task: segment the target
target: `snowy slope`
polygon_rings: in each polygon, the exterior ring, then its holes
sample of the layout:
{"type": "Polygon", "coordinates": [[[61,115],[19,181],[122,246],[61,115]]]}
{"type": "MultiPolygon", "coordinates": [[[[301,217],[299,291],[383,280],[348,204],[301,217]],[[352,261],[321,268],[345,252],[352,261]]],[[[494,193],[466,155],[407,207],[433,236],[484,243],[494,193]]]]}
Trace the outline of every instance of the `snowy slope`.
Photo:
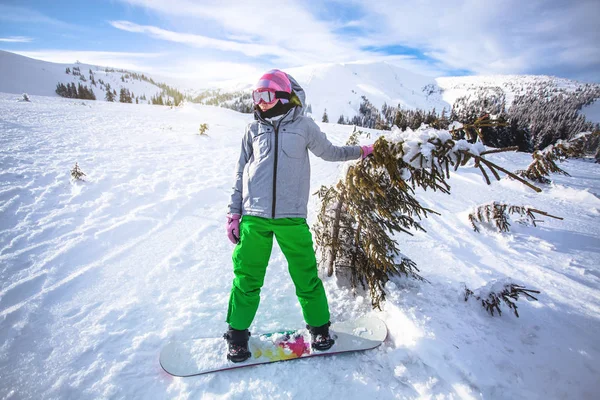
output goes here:
{"type": "Polygon", "coordinates": [[[161,93],[162,89],[146,81],[131,79],[124,82],[120,79],[125,73],[117,71],[108,70],[104,67],[95,66],[86,64],[59,64],[34,59],[0,50],[0,92],[12,93],[59,97],[55,92],[57,83],[66,84],[70,83],[86,85],[93,90],[97,100],[104,101],[105,97],[105,91],[100,85],[92,86],[89,80],[89,71],[92,71],[96,81],[100,79],[109,84],[117,93],[117,102],[120,88],[126,88],[138,96],[144,95],[148,99],[157,94],[161,93]],[[67,68],[72,69],[79,66],[81,73],[88,81],[82,82],[79,77],[65,72],[67,68]]]}
{"type": "MultiPolygon", "coordinates": [[[[286,69],[285,71],[295,78],[304,89],[307,95],[307,103],[311,105],[313,118],[320,121],[326,108],[330,121],[335,122],[340,116],[351,117],[358,114],[363,95],[380,110],[385,102],[388,106],[400,106],[410,109],[420,108],[429,110],[435,108],[440,111],[444,108],[450,109],[452,105],[441,98],[441,91],[433,78],[420,75],[385,62],[357,62],[353,63],[313,65],[304,67],[286,69]],[[434,93],[428,93],[431,88],[434,93]]],[[[223,82],[216,86],[225,91],[251,90],[259,77],[247,77],[231,81],[223,82]]]]}
{"type": "MultiPolygon", "coordinates": [[[[555,176],[540,195],[508,179],[487,187],[477,170],[469,167],[451,175],[452,195],[418,191],[424,205],[441,213],[422,222],[428,232],[397,236],[402,251],[415,261],[430,284],[398,279],[388,285],[390,292],[382,311],[372,311],[366,293],[355,298],[332,279],[324,278],[333,319],[339,321],[373,313],[387,322],[390,336],[379,349],[361,353],[279,363],[192,378],[173,378],[162,371],[157,360],[160,348],[170,340],[219,336],[223,333],[232,273],[230,256],[233,248],[224,232],[225,213],[241,136],[251,117],[221,108],[191,105],[179,108],[86,101],[34,96],[31,103],[16,102],[20,95],[0,93],[0,399],[73,398],[308,399],[459,399],[597,399],[600,369],[600,166],[576,159],[561,165],[572,177],[555,176]],[[511,233],[473,232],[466,217],[473,206],[494,200],[527,205],[564,217],[564,221],[548,219],[537,228],[513,224],[511,233]],[[476,302],[463,302],[462,281],[472,289],[508,276],[542,291],[538,302],[519,301],[519,320],[507,312],[501,317],[490,317],[476,302]],[[87,176],[84,183],[70,183],[69,171],[77,161],[87,176]],[[208,138],[196,135],[200,122],[209,124],[208,138]]],[[[263,290],[261,306],[251,329],[254,333],[304,326],[284,257],[275,245],[263,290]]],[[[312,158],[312,191],[337,179],[344,165],[312,158]]],[[[495,154],[489,158],[512,170],[527,166],[530,154],[495,154]]],[[[320,124],[333,142],[341,145],[351,132],[348,126],[320,124]]],[[[314,223],[318,204],[314,195],[309,203],[309,224],[314,223]]]]}
{"type": "Polygon", "coordinates": [[[402,105],[402,107],[411,109],[418,108],[427,109],[436,108],[441,111],[445,106],[448,110],[451,105],[443,102],[439,93],[428,95],[423,89],[428,85],[436,85],[433,78],[422,76],[384,62],[375,63],[356,63],[336,64],[290,69],[289,73],[297,79],[307,93],[307,102],[312,105],[313,115],[320,120],[326,108],[331,122],[335,122],[341,114],[347,117],[356,115],[362,100],[363,95],[380,110],[385,102],[390,106],[402,105]]]}

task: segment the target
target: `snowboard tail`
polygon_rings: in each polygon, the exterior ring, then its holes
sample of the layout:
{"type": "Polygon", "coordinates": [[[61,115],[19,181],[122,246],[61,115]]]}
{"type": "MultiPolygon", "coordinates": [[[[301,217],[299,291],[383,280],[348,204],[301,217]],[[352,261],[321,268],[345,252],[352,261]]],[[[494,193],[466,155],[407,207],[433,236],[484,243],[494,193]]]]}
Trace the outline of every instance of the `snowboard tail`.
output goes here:
{"type": "Polygon", "coordinates": [[[384,322],[377,318],[371,317],[363,317],[359,319],[335,324],[330,327],[330,333],[335,340],[335,344],[327,351],[316,351],[311,348],[310,333],[305,329],[269,333],[249,337],[249,348],[252,354],[248,360],[238,363],[234,363],[226,359],[227,347],[226,341],[221,338],[198,339],[180,342],[172,342],[163,348],[160,355],[160,364],[165,371],[173,376],[185,377],[232,369],[309,357],[330,355],[371,349],[380,345],[385,339],[387,335],[387,328],[384,322]]]}

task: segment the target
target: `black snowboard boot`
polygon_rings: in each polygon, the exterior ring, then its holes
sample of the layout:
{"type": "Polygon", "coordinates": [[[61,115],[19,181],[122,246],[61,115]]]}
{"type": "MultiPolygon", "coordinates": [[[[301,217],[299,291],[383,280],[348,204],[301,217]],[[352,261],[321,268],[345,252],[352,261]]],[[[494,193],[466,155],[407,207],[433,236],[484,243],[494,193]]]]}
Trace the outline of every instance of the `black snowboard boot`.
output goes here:
{"type": "Polygon", "coordinates": [[[245,361],[252,355],[248,348],[248,342],[250,335],[249,329],[241,330],[232,329],[230,325],[227,333],[225,333],[223,337],[227,340],[228,344],[228,348],[227,359],[235,363],[245,361]]]}
{"type": "Polygon", "coordinates": [[[327,350],[331,348],[335,342],[333,338],[330,337],[329,331],[330,321],[326,324],[318,327],[313,327],[309,325],[306,326],[309,331],[311,335],[311,347],[316,350],[321,351],[327,350]]]}

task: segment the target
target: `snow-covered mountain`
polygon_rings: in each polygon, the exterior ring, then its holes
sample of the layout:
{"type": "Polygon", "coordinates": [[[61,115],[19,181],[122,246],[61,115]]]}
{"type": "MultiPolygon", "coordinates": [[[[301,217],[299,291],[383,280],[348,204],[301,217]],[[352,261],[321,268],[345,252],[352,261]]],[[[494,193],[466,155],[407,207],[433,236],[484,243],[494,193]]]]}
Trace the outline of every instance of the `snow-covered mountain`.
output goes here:
{"type": "MultiPolygon", "coordinates": [[[[322,64],[286,69],[303,87],[307,95],[307,102],[311,107],[313,118],[320,121],[326,109],[330,121],[335,122],[342,115],[347,118],[357,115],[364,96],[380,111],[384,104],[410,109],[437,110],[450,110],[458,98],[494,95],[502,95],[508,107],[517,95],[533,90],[544,90],[558,94],[567,94],[582,90],[590,85],[570,80],[548,76],[512,75],[453,77],[432,78],[415,73],[386,62],[356,62],[337,64],[322,64]]],[[[56,64],[33,59],[4,51],[0,51],[0,92],[13,93],[28,93],[33,95],[56,96],[55,90],[57,82],[89,85],[99,100],[104,100],[106,91],[103,85],[92,86],[89,79],[91,70],[96,81],[102,80],[118,93],[121,88],[126,88],[137,96],[144,96],[146,101],[164,90],[147,80],[133,79],[129,71],[83,64],[56,64]],[[65,73],[67,68],[78,68],[86,81],[82,81],[81,76],[65,73]]],[[[193,98],[200,95],[204,104],[219,105],[243,100],[250,106],[249,94],[258,77],[254,76],[242,77],[214,84],[210,89],[192,91],[173,83],[169,85],[193,98]]],[[[593,122],[600,122],[592,106],[586,113],[593,122]]],[[[154,77],[153,82],[164,82],[161,78],[154,77]]]]}
{"type": "Polygon", "coordinates": [[[21,94],[26,93],[31,95],[52,96],[58,96],[55,91],[58,83],[68,84],[72,83],[85,85],[94,92],[97,100],[104,101],[106,92],[106,85],[99,84],[100,80],[107,84],[117,93],[116,101],[118,101],[120,88],[126,88],[136,96],[148,99],[162,93],[162,89],[153,83],[143,80],[131,78],[129,71],[80,63],[64,64],[53,63],[34,59],[9,52],[0,50],[0,92],[21,94]],[[92,84],[90,76],[94,77],[96,85],[92,84]],[[72,73],[77,68],[80,72],[72,73]]]}
{"type": "Polygon", "coordinates": [[[587,84],[567,79],[543,75],[484,75],[480,76],[442,77],[436,79],[436,82],[443,91],[443,99],[452,105],[458,98],[476,94],[497,94],[499,91],[505,95],[507,107],[511,105],[516,96],[525,94],[530,91],[537,90],[548,90],[555,93],[572,93],[586,86],[587,84]]]}
{"type": "MultiPolygon", "coordinates": [[[[330,121],[337,121],[340,116],[351,117],[357,115],[364,95],[378,110],[385,104],[389,106],[401,106],[408,109],[418,108],[428,110],[435,108],[440,111],[444,108],[450,111],[451,105],[442,98],[441,91],[434,78],[423,76],[385,62],[357,62],[337,64],[322,64],[303,67],[286,69],[287,73],[294,77],[305,90],[307,97],[307,103],[311,105],[313,118],[320,120],[326,109],[330,121]]],[[[224,92],[250,91],[259,77],[246,77],[241,79],[224,82],[216,86],[224,92]]]]}
{"type": "MultiPolygon", "coordinates": [[[[384,62],[358,62],[354,63],[314,65],[286,70],[302,85],[307,94],[307,103],[311,105],[313,117],[320,119],[326,109],[331,121],[336,121],[341,114],[348,118],[357,115],[363,95],[379,110],[384,104],[412,109],[450,109],[451,105],[442,99],[441,91],[433,78],[420,75],[384,62]]],[[[85,64],[58,64],[33,59],[5,51],[0,51],[0,92],[13,93],[26,93],[34,95],[57,96],[55,92],[57,82],[90,85],[88,71],[92,71],[96,80],[101,79],[118,92],[121,87],[126,88],[137,95],[145,95],[147,99],[163,91],[159,87],[143,80],[129,79],[123,82],[122,77],[127,76],[128,71],[85,64]],[[68,69],[79,68],[86,81],[82,82],[80,76],[64,73],[68,69]]],[[[219,83],[212,87],[222,93],[235,92],[250,92],[258,77],[252,76],[219,83]]],[[[105,100],[105,90],[98,85],[92,88],[98,100],[105,100]]],[[[202,90],[195,93],[201,94],[202,90]]]]}

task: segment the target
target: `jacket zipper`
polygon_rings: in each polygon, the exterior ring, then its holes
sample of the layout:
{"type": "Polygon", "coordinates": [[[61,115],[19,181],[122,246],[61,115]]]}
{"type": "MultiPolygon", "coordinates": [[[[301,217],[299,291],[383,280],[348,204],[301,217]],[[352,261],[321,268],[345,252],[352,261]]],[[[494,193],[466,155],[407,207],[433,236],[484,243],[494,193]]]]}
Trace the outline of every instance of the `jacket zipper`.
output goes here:
{"type": "Polygon", "coordinates": [[[274,163],[273,186],[273,191],[272,196],[273,194],[272,209],[272,217],[274,220],[275,216],[276,204],[276,184],[277,174],[278,152],[278,133],[279,125],[281,124],[274,124],[275,139],[274,158],[274,163]]]}

